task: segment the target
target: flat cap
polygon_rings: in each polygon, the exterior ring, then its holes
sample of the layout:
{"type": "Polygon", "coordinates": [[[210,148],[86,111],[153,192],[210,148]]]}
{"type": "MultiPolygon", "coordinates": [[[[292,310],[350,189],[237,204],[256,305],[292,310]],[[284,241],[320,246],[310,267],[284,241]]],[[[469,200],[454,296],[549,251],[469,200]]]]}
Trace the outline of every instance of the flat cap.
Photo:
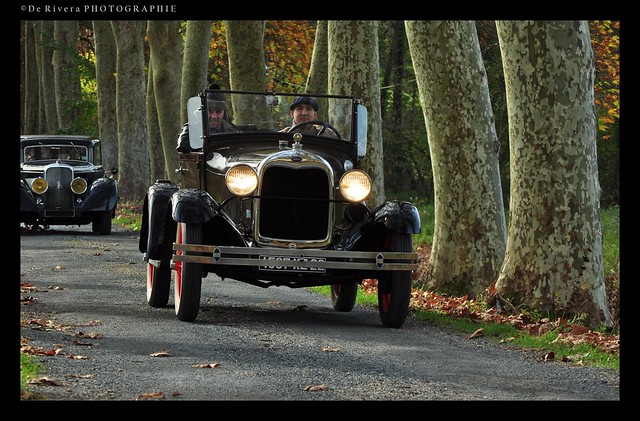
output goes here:
{"type": "Polygon", "coordinates": [[[319,107],[318,103],[312,97],[298,96],[291,102],[290,106],[290,110],[294,110],[296,106],[303,104],[309,105],[310,106],[316,111],[318,111],[319,107]]]}

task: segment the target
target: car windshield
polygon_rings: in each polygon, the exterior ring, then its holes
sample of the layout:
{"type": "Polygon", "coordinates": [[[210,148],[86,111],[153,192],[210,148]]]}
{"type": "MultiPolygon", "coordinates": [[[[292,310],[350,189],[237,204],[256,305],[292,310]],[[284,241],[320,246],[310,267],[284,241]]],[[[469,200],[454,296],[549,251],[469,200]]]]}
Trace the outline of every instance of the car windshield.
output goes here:
{"type": "Polygon", "coordinates": [[[314,135],[338,138],[347,141],[351,140],[352,129],[353,99],[348,97],[321,96],[315,97],[300,97],[290,94],[239,93],[209,90],[207,94],[206,106],[210,124],[209,135],[214,136],[219,133],[227,133],[236,131],[245,132],[286,131],[294,125],[291,104],[295,101],[302,109],[299,123],[304,120],[310,123],[301,125],[296,131],[308,133],[315,129],[314,135]]]}
{"type": "Polygon", "coordinates": [[[85,146],[73,145],[60,145],[52,144],[50,145],[38,145],[28,146],[24,148],[24,162],[30,162],[44,160],[68,160],[88,162],[88,151],[85,146]]]}

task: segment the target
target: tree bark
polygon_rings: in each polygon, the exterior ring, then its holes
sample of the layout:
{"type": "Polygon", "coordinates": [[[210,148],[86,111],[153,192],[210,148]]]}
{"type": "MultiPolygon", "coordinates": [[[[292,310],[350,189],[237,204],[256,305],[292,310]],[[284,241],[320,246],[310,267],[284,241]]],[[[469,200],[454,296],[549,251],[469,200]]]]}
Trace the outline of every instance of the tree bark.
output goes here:
{"type": "MultiPolygon", "coordinates": [[[[229,59],[229,75],[231,90],[263,91],[267,88],[266,65],[264,50],[264,31],[265,25],[264,21],[225,21],[226,36],[229,59]]],[[[259,113],[264,111],[264,107],[256,107],[249,97],[247,102],[241,104],[233,102],[233,116],[235,124],[247,124],[258,121],[263,117],[259,113]]]]}
{"type": "Polygon", "coordinates": [[[118,138],[116,114],[116,48],[113,30],[110,21],[97,20],[93,22],[93,27],[96,61],[97,108],[102,160],[102,164],[107,170],[118,166],[118,138]]]}
{"type": "Polygon", "coordinates": [[[39,106],[39,89],[38,70],[34,24],[32,21],[24,21],[20,23],[23,41],[21,44],[21,54],[23,78],[21,80],[22,106],[21,134],[38,134],[42,133],[38,124],[39,106]]]}
{"type": "MultiPolygon", "coordinates": [[[[149,21],[147,30],[150,48],[150,61],[153,68],[153,84],[155,103],[158,115],[158,121],[162,142],[162,150],[164,151],[165,177],[175,183],[179,183],[179,176],[175,171],[178,167],[176,148],[176,140],[181,128],[180,109],[187,104],[181,104],[180,89],[182,74],[182,66],[183,60],[181,51],[183,44],[180,32],[180,21],[149,21]]],[[[150,141],[150,147],[156,147],[150,141]]]]}
{"type": "Polygon", "coordinates": [[[40,131],[53,134],[60,127],[58,118],[54,71],[53,66],[53,50],[54,38],[53,33],[54,25],[53,21],[37,21],[35,24],[36,46],[36,50],[39,66],[39,86],[41,117],[39,125],[40,131]],[[41,120],[44,116],[44,122],[41,120]]]}
{"type": "Polygon", "coordinates": [[[513,301],[543,312],[551,312],[559,316],[588,315],[594,325],[604,321],[605,325],[612,325],[605,292],[599,201],[600,195],[596,151],[597,122],[594,105],[594,60],[587,21],[497,21],[497,27],[504,68],[509,124],[511,179],[511,196],[509,236],[504,264],[496,286],[498,293],[513,301]]]}
{"type": "Polygon", "coordinates": [[[498,142],[494,124],[486,75],[474,23],[470,21],[407,21],[405,26],[425,120],[434,176],[435,216],[433,242],[428,269],[419,281],[432,289],[449,293],[477,296],[496,280],[504,257],[506,241],[506,230],[498,161],[498,142]]]}
{"type": "Polygon", "coordinates": [[[118,133],[119,195],[126,200],[133,201],[139,201],[143,200],[150,184],[148,146],[146,122],[146,108],[145,104],[146,90],[144,49],[145,21],[111,21],[117,49],[116,80],[116,104],[118,133]]]}
{"type": "Polygon", "coordinates": [[[187,21],[186,26],[186,38],[184,48],[184,55],[182,69],[182,84],[180,105],[181,119],[183,123],[188,121],[186,105],[189,98],[195,96],[207,86],[207,75],[212,27],[212,21],[187,21]]]}
{"type": "MultiPolygon", "coordinates": [[[[316,30],[312,55],[309,73],[307,79],[305,93],[311,94],[316,93],[327,93],[328,89],[328,45],[327,20],[318,20],[316,26],[316,30]]],[[[328,121],[328,100],[319,97],[317,100],[319,104],[318,118],[324,121],[328,121]]]]}
{"type": "MultiPolygon", "coordinates": [[[[158,117],[158,111],[156,105],[156,96],[155,96],[153,75],[154,71],[154,65],[150,62],[147,75],[147,86],[146,107],[147,127],[149,147],[149,158],[150,178],[152,181],[166,178],[165,173],[165,161],[158,117]]],[[[177,154],[174,148],[174,154],[177,154]]]]}
{"type": "MultiPolygon", "coordinates": [[[[363,161],[363,168],[372,178],[372,193],[367,202],[372,207],[382,204],[385,200],[383,166],[383,157],[379,71],[378,38],[378,21],[329,21],[327,30],[328,34],[328,64],[329,72],[328,81],[329,93],[334,94],[352,95],[361,99],[367,108],[368,116],[368,135],[367,154],[363,161]]],[[[329,110],[329,116],[334,111],[329,110]]]]}
{"type": "Polygon", "coordinates": [[[54,23],[54,38],[56,46],[53,52],[54,79],[55,83],[56,101],[56,106],[58,118],[58,124],[61,129],[67,131],[73,131],[77,130],[78,122],[82,120],[82,115],[83,111],[80,105],[82,99],[81,94],[80,77],[78,67],[74,57],[77,53],[77,45],[79,28],[78,21],[71,20],[67,21],[60,21],[56,20],[54,23]]]}

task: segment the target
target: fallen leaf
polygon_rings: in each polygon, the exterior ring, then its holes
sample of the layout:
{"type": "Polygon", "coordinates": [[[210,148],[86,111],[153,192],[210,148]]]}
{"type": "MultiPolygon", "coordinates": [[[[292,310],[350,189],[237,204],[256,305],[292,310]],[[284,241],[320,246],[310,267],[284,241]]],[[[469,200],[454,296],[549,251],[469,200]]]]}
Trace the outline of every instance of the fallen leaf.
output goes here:
{"type": "Polygon", "coordinates": [[[95,344],[90,342],[86,342],[75,339],[73,342],[75,345],[88,346],[94,346],[95,344]]]}
{"type": "Polygon", "coordinates": [[[219,368],[221,365],[218,363],[204,363],[202,364],[195,364],[191,366],[194,368],[219,368]]]}
{"type": "Polygon", "coordinates": [[[58,265],[54,266],[51,270],[53,271],[60,270],[65,270],[65,267],[62,265],[58,265]]]}
{"type": "Polygon", "coordinates": [[[69,356],[68,354],[66,358],[80,360],[86,360],[89,358],[86,356],[78,355],[70,354],[69,356]]]}
{"type": "Polygon", "coordinates": [[[339,348],[337,348],[323,347],[321,350],[325,352],[339,352],[342,350],[339,348]]]}
{"type": "Polygon", "coordinates": [[[39,377],[41,378],[36,378],[28,382],[30,384],[36,384],[52,386],[64,386],[64,384],[60,381],[54,378],[46,377],[39,377]]]}
{"type": "Polygon", "coordinates": [[[171,394],[172,397],[177,397],[182,395],[182,393],[178,391],[173,391],[171,394]]]}
{"type": "Polygon", "coordinates": [[[162,392],[154,392],[150,393],[143,393],[137,396],[135,400],[145,400],[156,399],[160,400],[164,399],[164,393],[162,392]]]}
{"type": "Polygon", "coordinates": [[[76,337],[83,338],[94,339],[98,339],[102,338],[102,335],[98,333],[95,332],[85,333],[81,331],[78,331],[75,335],[76,337]]]}
{"type": "Polygon", "coordinates": [[[484,334],[484,330],[483,328],[479,328],[469,336],[468,335],[467,339],[470,339],[483,336],[484,334]]]}
{"type": "Polygon", "coordinates": [[[321,391],[328,390],[328,386],[326,384],[322,384],[320,385],[314,385],[306,386],[304,389],[304,391],[321,391]]]}
{"type": "Polygon", "coordinates": [[[150,354],[150,356],[155,357],[167,357],[171,356],[169,351],[161,351],[157,352],[150,354]]]}

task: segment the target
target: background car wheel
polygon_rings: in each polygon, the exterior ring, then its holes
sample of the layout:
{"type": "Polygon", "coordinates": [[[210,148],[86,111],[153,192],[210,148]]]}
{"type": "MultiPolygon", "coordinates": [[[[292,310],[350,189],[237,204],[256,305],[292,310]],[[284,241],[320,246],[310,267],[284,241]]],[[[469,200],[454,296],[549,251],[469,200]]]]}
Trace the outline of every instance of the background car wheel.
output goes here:
{"type": "Polygon", "coordinates": [[[343,312],[348,312],[353,309],[356,301],[358,285],[358,283],[349,283],[335,284],[331,285],[331,295],[333,307],[335,310],[343,312]]]}
{"type": "MultiPolygon", "coordinates": [[[[175,285],[175,311],[178,319],[187,322],[195,320],[199,310],[201,294],[202,270],[202,265],[198,263],[176,262],[175,269],[176,274],[175,285]]],[[[189,224],[179,223],[177,229],[176,242],[179,244],[201,244],[202,240],[202,224],[189,224]]],[[[183,252],[188,255],[190,252],[183,252]]]]}
{"type": "MultiPolygon", "coordinates": [[[[379,313],[384,326],[392,328],[400,328],[404,323],[408,315],[411,295],[412,279],[412,271],[391,271],[386,273],[378,279],[378,295],[379,313]]],[[[384,248],[391,251],[406,252],[412,252],[412,242],[410,234],[394,232],[387,233],[387,243],[384,248]]]]}
{"type": "Polygon", "coordinates": [[[148,262],[147,264],[147,300],[149,305],[156,308],[165,307],[168,303],[170,293],[171,277],[171,270],[168,265],[156,267],[148,262]]]}
{"type": "Polygon", "coordinates": [[[108,235],[111,233],[112,225],[112,211],[103,211],[97,216],[95,218],[92,222],[92,231],[98,233],[102,235],[108,235]]]}

